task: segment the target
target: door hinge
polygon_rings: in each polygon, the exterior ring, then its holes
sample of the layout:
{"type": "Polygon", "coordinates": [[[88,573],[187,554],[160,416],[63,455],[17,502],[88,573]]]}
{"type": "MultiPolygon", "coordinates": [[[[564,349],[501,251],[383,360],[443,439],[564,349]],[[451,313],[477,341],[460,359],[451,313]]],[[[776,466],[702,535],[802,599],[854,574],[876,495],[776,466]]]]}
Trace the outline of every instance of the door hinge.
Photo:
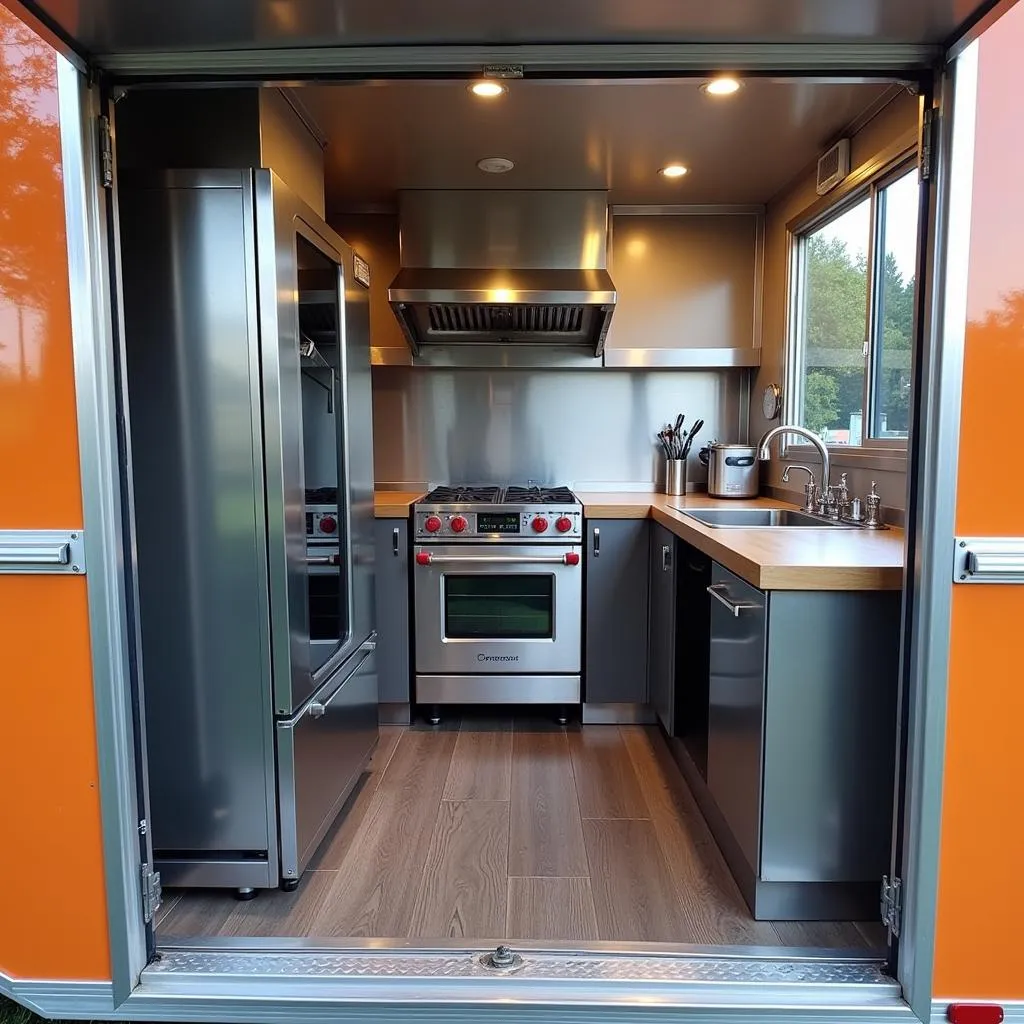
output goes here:
{"type": "Polygon", "coordinates": [[[102,187],[109,189],[113,187],[113,163],[112,140],[109,117],[101,114],[98,118],[98,130],[100,173],[102,187]]]}
{"type": "Polygon", "coordinates": [[[920,155],[920,181],[925,182],[931,180],[934,156],[934,143],[936,120],[934,109],[928,109],[924,111],[921,130],[920,155]]]}
{"type": "Polygon", "coordinates": [[[897,877],[891,878],[886,874],[882,880],[880,900],[881,921],[893,937],[899,937],[902,920],[902,881],[897,877]]]}
{"type": "Polygon", "coordinates": [[[153,870],[148,863],[142,863],[141,868],[141,885],[142,905],[144,922],[148,924],[152,921],[156,912],[162,904],[162,890],[160,873],[153,870]]]}

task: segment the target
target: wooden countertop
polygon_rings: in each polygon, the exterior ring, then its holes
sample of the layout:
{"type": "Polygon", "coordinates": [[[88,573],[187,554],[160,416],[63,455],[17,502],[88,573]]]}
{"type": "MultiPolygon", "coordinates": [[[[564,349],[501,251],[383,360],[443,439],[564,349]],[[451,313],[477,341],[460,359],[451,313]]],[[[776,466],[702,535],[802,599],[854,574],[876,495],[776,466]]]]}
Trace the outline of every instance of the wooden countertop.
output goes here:
{"type": "Polygon", "coordinates": [[[689,508],[797,507],[773,499],[727,500],[709,498],[706,494],[690,494],[684,498],[655,493],[621,493],[579,493],[586,518],[625,519],[651,518],[755,586],[764,590],[900,590],[903,583],[904,533],[900,530],[871,531],[830,527],[790,529],[746,529],[709,527],[681,514],[674,506],[689,508]]]}
{"type": "Polygon", "coordinates": [[[410,506],[422,497],[423,491],[406,492],[402,491],[379,491],[374,492],[374,510],[376,518],[407,518],[410,513],[410,506]]]}

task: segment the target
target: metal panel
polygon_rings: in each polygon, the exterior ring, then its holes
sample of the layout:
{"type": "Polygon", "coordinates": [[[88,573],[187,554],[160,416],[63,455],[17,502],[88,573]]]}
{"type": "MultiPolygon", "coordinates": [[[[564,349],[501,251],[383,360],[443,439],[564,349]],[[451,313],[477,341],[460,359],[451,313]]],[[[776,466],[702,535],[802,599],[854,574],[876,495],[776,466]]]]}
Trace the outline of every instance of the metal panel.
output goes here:
{"type": "Polygon", "coordinates": [[[658,348],[606,348],[604,352],[604,365],[608,367],[625,368],[673,368],[684,369],[757,368],[761,361],[761,348],[749,347],[727,347],[705,348],[700,347],[658,348]]]}
{"type": "Polygon", "coordinates": [[[760,214],[690,214],[667,216],[618,216],[614,218],[611,269],[620,296],[606,343],[606,351],[636,347],[647,349],[712,348],[755,348],[756,271],[757,266],[760,214]]]}
{"type": "Polygon", "coordinates": [[[86,574],[85,554],[86,546],[83,530],[68,531],[56,530],[35,531],[27,530],[0,530],[0,574],[86,574]]]}
{"type": "Polygon", "coordinates": [[[260,313],[267,489],[267,517],[274,676],[274,709],[280,714],[292,714],[374,630],[374,569],[373,464],[370,395],[368,290],[354,278],[354,252],[272,172],[261,170],[254,173],[260,289],[260,313]],[[313,665],[308,637],[307,555],[304,515],[305,472],[298,302],[281,300],[281,296],[299,296],[296,242],[299,235],[340,268],[344,302],[339,304],[343,333],[339,404],[342,415],[340,464],[337,476],[347,571],[349,636],[323,665],[313,665]]]}
{"type": "Polygon", "coordinates": [[[404,519],[378,519],[375,524],[377,565],[376,580],[376,606],[378,637],[379,700],[383,703],[397,703],[408,704],[410,700],[410,642],[410,593],[408,521],[404,519]]]}
{"type": "MultiPolygon", "coordinates": [[[[578,490],[651,489],[665,461],[654,439],[657,431],[681,408],[690,422],[701,416],[707,422],[699,439],[731,440],[740,438],[740,374],[732,372],[612,371],[585,373],[555,369],[539,372],[520,369],[476,370],[382,367],[374,370],[374,422],[376,473],[379,486],[414,490],[433,483],[535,482],[573,485],[578,490]]],[[[706,477],[706,470],[694,459],[692,481],[699,485],[706,477]]]]}
{"type": "Polygon", "coordinates": [[[648,698],[647,672],[650,527],[646,520],[591,520],[586,523],[585,580],[585,696],[588,703],[646,703],[648,698]]]}
{"type": "Polygon", "coordinates": [[[712,602],[710,666],[708,788],[750,868],[758,875],[760,864],[760,830],[762,782],[762,746],[765,680],[765,656],[768,609],[768,597],[716,563],[712,568],[712,588],[739,611],[739,615],[720,601],[712,602]]]}
{"type": "Polygon", "coordinates": [[[579,704],[581,699],[581,681],[579,675],[463,675],[451,676],[432,674],[416,674],[416,701],[423,704],[498,704],[505,705],[528,704],[579,704]]]}
{"type": "Polygon", "coordinates": [[[865,910],[874,910],[877,883],[887,868],[892,814],[901,595],[897,592],[863,592],[806,593],[781,591],[770,594],[767,691],[765,717],[760,879],[770,882],[869,882],[871,899],[865,910]]]}
{"type": "Polygon", "coordinates": [[[400,192],[400,250],[402,268],[527,269],[603,269],[607,267],[608,205],[607,192],[599,190],[536,191],[530,190],[407,190],[400,192]]]}
{"type": "Polygon", "coordinates": [[[377,662],[372,640],[364,648],[332,676],[295,718],[277,723],[281,858],[281,877],[295,879],[300,876],[349,795],[371,755],[378,738],[377,709],[377,662]]]}
{"type": "Polygon", "coordinates": [[[649,697],[659,719],[669,735],[675,735],[676,703],[676,564],[679,545],[674,535],[660,524],[652,524],[650,540],[649,570],[650,574],[650,600],[648,658],[648,687],[649,697]]]}
{"type": "Polygon", "coordinates": [[[275,871],[277,841],[273,809],[273,752],[265,572],[263,481],[255,371],[259,348],[256,316],[252,194],[248,175],[239,171],[163,177],[122,175],[120,189],[127,369],[132,442],[140,456],[134,465],[141,623],[143,635],[153,832],[155,849],[213,855],[230,851],[265,851],[275,871]]]}

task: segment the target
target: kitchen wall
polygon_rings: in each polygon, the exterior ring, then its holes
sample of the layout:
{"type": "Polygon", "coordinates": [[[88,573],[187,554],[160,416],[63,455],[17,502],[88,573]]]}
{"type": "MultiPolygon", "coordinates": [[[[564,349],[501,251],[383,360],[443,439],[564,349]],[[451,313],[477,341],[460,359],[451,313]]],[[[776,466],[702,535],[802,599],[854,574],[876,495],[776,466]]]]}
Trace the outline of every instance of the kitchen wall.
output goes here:
{"type": "MultiPolygon", "coordinates": [[[[678,411],[685,411],[688,423],[703,417],[707,423],[699,438],[737,437],[746,405],[744,380],[750,371],[597,370],[438,369],[377,366],[373,370],[375,475],[378,489],[416,489],[430,483],[517,482],[566,483],[580,490],[651,489],[662,463],[653,435],[678,411]]],[[[706,486],[706,472],[693,457],[698,488],[706,486]]]]}
{"type": "MultiPolygon", "coordinates": [[[[766,224],[762,346],[761,365],[753,387],[750,417],[750,437],[755,439],[779,421],[766,422],[761,412],[761,394],[764,387],[773,382],[785,387],[785,363],[787,332],[787,279],[790,245],[786,224],[826,205],[815,193],[815,166],[811,167],[768,204],[766,224]]],[[[903,90],[853,136],[851,144],[851,176],[869,175],[917,141],[918,98],[903,90]]],[[[833,477],[844,471],[848,473],[853,494],[865,495],[874,479],[884,507],[900,510],[906,508],[906,459],[904,455],[867,457],[839,452],[832,458],[833,477]]],[[[762,484],[780,489],[785,463],[774,458],[770,465],[762,467],[762,484]]],[[[812,452],[807,462],[813,469],[817,464],[817,457],[812,452]]],[[[803,500],[799,486],[793,493],[795,500],[803,500]]]]}
{"type": "MultiPolygon", "coordinates": [[[[745,440],[749,370],[610,369],[590,360],[584,369],[460,369],[375,365],[373,373],[375,475],[378,488],[413,489],[437,482],[526,481],[569,483],[579,489],[649,489],[658,482],[663,462],[653,435],[681,410],[689,423],[700,417],[707,421],[698,440],[745,440]]],[[[648,346],[752,344],[753,308],[751,295],[733,284],[734,268],[719,268],[729,287],[691,273],[672,310],[674,331],[663,337],[625,308],[632,280],[652,277],[640,258],[657,255],[660,235],[654,233],[679,217],[623,217],[626,227],[616,229],[614,241],[623,240],[623,255],[617,264],[624,307],[616,343],[648,346]],[[709,303],[698,300],[709,292],[728,314],[713,338],[706,323],[709,303]],[[628,244],[643,233],[644,249],[628,244]]],[[[332,213],[328,222],[371,263],[371,345],[377,350],[408,351],[397,322],[387,303],[386,289],[398,270],[398,222],[393,213],[332,213]]],[[[723,239],[716,239],[713,252],[743,252],[744,278],[753,279],[753,224],[727,217],[723,239]]],[[[691,486],[706,487],[706,473],[693,452],[691,486]]],[[[700,228],[712,218],[690,217],[687,222],[700,228]]],[[[656,268],[663,283],[669,270],[656,268]]]]}

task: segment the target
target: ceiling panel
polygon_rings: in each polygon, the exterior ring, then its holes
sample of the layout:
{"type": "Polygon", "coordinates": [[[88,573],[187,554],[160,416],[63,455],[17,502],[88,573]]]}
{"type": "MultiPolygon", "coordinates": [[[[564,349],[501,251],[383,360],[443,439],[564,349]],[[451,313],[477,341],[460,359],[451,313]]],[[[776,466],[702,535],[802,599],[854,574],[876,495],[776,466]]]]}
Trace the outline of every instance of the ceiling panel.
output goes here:
{"type": "Polygon", "coordinates": [[[706,96],[695,80],[636,83],[564,83],[512,82],[506,96],[488,101],[476,99],[461,82],[417,82],[303,87],[295,95],[326,137],[327,201],[329,210],[368,203],[391,203],[398,188],[609,188],[613,202],[623,204],[764,203],[809,164],[855,119],[899,91],[888,85],[788,83],[749,78],[738,94],[721,100],[706,96]],[[485,175],[475,165],[484,157],[505,157],[516,163],[511,173],[485,175]],[[656,172],[668,162],[681,162],[691,170],[686,177],[670,183],[656,172]]]}
{"type": "Polygon", "coordinates": [[[509,3],[466,0],[174,0],[38,0],[32,4],[56,22],[89,53],[304,46],[556,42],[838,42],[940,43],[981,5],[975,0],[666,0],[519,0],[509,3]]]}

